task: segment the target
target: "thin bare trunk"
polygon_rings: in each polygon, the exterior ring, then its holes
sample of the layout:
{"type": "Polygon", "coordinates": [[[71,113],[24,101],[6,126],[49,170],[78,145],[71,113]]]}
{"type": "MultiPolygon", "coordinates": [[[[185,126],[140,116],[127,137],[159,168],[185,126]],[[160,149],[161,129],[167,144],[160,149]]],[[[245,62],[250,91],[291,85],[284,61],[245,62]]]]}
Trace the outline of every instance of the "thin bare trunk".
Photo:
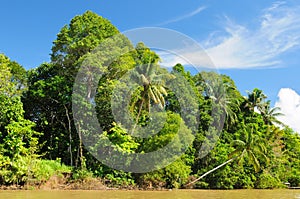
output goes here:
{"type": "Polygon", "coordinates": [[[87,84],[88,82],[87,91],[87,100],[89,101],[91,99],[92,91],[92,84],[93,78],[91,73],[93,72],[91,70],[90,73],[88,77],[87,84]]]}
{"type": "Polygon", "coordinates": [[[85,162],[83,155],[83,149],[82,138],[80,124],[78,124],[78,131],[80,144],[79,142],[80,159],[81,169],[85,169],[85,164],[84,160],[85,162]]]}
{"type": "Polygon", "coordinates": [[[71,119],[70,119],[68,110],[66,106],[64,105],[63,105],[65,109],[66,114],[68,122],[69,139],[70,147],[69,145],[70,151],[70,163],[71,167],[73,166],[73,162],[72,149],[72,136],[71,123],[71,119]]]}
{"type": "Polygon", "coordinates": [[[189,183],[184,186],[186,187],[193,184],[206,176],[216,170],[233,161],[235,158],[232,158],[218,166],[205,173],[196,179],[189,183]]]}
{"type": "MultiPolygon", "coordinates": [[[[69,141],[70,147],[69,145],[70,157],[70,165],[73,166],[73,162],[72,149],[72,133],[71,120],[70,118],[68,109],[65,104],[62,104],[65,110],[65,112],[68,122],[68,128],[66,128],[65,124],[62,120],[61,123],[66,129],[67,131],[68,129],[69,135],[69,141]]],[[[57,100],[52,98],[49,98],[58,104],[59,104],[61,103],[57,100]]]]}

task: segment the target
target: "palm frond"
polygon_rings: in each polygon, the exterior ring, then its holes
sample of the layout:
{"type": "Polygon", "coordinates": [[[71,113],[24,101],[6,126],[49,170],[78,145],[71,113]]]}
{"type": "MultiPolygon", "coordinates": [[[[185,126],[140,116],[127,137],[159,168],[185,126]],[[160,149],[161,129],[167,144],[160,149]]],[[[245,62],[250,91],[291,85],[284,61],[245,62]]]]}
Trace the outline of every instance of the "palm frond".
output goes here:
{"type": "Polygon", "coordinates": [[[149,81],[144,75],[145,74],[141,74],[141,78],[143,86],[144,85],[149,85],[150,82],[149,81]]]}
{"type": "Polygon", "coordinates": [[[255,172],[259,172],[260,170],[260,164],[256,157],[252,151],[248,151],[248,155],[250,160],[250,162],[253,166],[255,170],[255,172]]]}
{"type": "Polygon", "coordinates": [[[155,93],[155,91],[154,93],[152,89],[154,89],[150,87],[149,90],[149,94],[151,98],[154,102],[154,103],[158,104],[156,103],[159,103],[159,101],[155,93]]]}

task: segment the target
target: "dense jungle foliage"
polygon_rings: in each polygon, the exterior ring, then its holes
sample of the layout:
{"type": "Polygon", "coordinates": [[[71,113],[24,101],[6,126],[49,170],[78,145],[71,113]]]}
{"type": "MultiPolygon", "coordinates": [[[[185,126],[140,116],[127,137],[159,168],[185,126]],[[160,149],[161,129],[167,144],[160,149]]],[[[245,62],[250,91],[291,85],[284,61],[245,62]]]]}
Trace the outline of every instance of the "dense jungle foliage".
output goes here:
{"type": "MultiPolygon", "coordinates": [[[[27,71],[16,62],[12,61],[4,54],[0,55],[0,185],[24,184],[29,183],[38,184],[46,181],[53,175],[63,175],[70,172],[75,179],[90,176],[101,179],[110,186],[120,187],[161,188],[190,188],[225,189],[254,188],[276,188],[285,187],[283,183],[288,182],[293,186],[300,186],[300,135],[276,119],[281,110],[271,107],[271,103],[262,90],[256,88],[243,97],[232,80],[228,76],[211,72],[201,72],[193,75],[179,63],[169,70],[160,67],[161,58],[142,42],[134,45],[107,20],[89,10],[82,15],[74,17],[69,24],[62,28],[53,44],[50,63],[43,63],[38,67],[27,71]],[[145,173],[128,172],[110,167],[96,159],[92,152],[94,147],[106,139],[113,143],[114,147],[101,152],[110,155],[115,150],[124,155],[149,153],[173,143],[175,150],[184,151],[175,161],[163,168],[145,173]],[[78,102],[83,106],[92,101],[94,105],[99,124],[103,131],[101,136],[89,137],[100,141],[92,142],[88,147],[84,138],[87,126],[84,122],[74,117],[72,106],[78,102]],[[94,66],[81,81],[86,81],[86,98],[80,102],[76,101],[73,92],[74,83],[81,66],[87,63],[94,66]],[[103,71],[97,85],[91,85],[95,66],[103,71]],[[133,79],[140,84],[130,91],[127,79],[133,79]],[[105,53],[96,50],[99,45],[108,40],[105,53]],[[129,99],[122,98],[122,92],[132,92],[129,99]],[[129,117],[116,119],[116,115],[122,115],[124,111],[129,117]],[[110,61],[111,57],[123,51],[127,52],[110,61]],[[96,93],[90,88],[97,86],[96,93]],[[113,44],[117,44],[117,48],[110,48],[113,44]],[[154,129],[147,130],[147,125],[154,129]]],[[[88,108],[80,115],[90,114],[88,108]]],[[[128,160],[126,164],[130,165],[133,161],[128,160]]],[[[110,156],[119,160],[120,157],[110,156]]]]}

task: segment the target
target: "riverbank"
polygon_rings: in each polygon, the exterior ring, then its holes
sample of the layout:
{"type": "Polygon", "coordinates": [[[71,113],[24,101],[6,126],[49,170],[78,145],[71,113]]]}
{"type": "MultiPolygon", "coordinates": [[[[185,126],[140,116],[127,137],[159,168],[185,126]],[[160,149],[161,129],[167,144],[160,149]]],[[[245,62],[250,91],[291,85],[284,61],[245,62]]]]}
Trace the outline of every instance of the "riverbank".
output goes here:
{"type": "MultiPolygon", "coordinates": [[[[11,185],[7,186],[3,185],[0,185],[0,190],[40,190],[44,191],[57,190],[96,190],[100,191],[109,190],[121,190],[126,191],[133,190],[138,191],[136,190],[147,191],[169,191],[174,189],[169,189],[162,187],[140,187],[137,185],[125,185],[115,184],[106,180],[100,179],[102,178],[88,177],[74,180],[71,175],[67,174],[63,175],[54,175],[50,177],[47,181],[37,182],[30,182],[23,185],[11,185]]],[[[180,190],[211,190],[209,189],[194,189],[190,187],[188,188],[183,188],[180,190]]],[[[294,189],[291,187],[273,189],[271,190],[290,189],[294,189]]],[[[235,190],[241,190],[239,189],[232,189],[235,190]]],[[[178,188],[174,190],[179,190],[178,188]]],[[[265,190],[270,190],[269,188],[265,190]]],[[[295,187],[298,188],[300,187],[295,187]]]]}
{"type": "Polygon", "coordinates": [[[53,175],[49,180],[42,182],[37,182],[27,183],[23,185],[18,185],[0,186],[0,190],[108,190],[112,189],[105,185],[104,184],[101,179],[93,178],[88,178],[81,180],[73,180],[68,177],[64,176],[53,175]]]}
{"type": "Polygon", "coordinates": [[[0,185],[0,190],[56,190],[169,190],[164,188],[152,189],[142,189],[135,185],[124,185],[116,184],[107,180],[102,180],[104,179],[88,176],[86,176],[78,179],[74,179],[73,175],[69,173],[64,173],[64,175],[55,175],[51,176],[48,180],[42,181],[29,181],[28,183],[21,185],[14,184],[12,185],[0,185]]]}

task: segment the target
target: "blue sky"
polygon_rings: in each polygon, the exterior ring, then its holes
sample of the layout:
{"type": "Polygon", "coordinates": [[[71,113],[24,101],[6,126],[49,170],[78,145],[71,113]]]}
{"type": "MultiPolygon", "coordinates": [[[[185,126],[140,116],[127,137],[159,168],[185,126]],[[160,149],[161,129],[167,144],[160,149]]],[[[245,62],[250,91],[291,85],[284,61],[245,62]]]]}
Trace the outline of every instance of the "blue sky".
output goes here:
{"type": "MultiPolygon", "coordinates": [[[[296,0],[283,1],[259,0],[245,0],[241,1],[231,0],[192,0],[188,1],[176,0],[153,0],[149,1],[133,0],[111,0],[107,1],[95,0],[86,1],[80,0],[46,0],[42,1],[32,0],[23,1],[19,0],[2,1],[0,15],[1,26],[0,37],[0,52],[5,54],[22,65],[27,69],[37,67],[42,63],[48,61],[52,43],[60,29],[76,15],[83,13],[87,10],[91,10],[108,19],[121,31],[144,27],[163,27],[178,31],[196,40],[210,57],[221,73],[229,75],[235,82],[242,94],[247,90],[251,91],[255,87],[262,89],[268,96],[273,105],[280,106],[286,116],[281,119],[300,132],[300,95],[300,80],[299,76],[300,54],[300,2],[296,0]]],[[[196,61],[201,65],[201,53],[187,47],[182,47],[187,56],[194,56],[196,61]]],[[[168,58],[170,63],[178,61],[176,59],[168,58]]]]}

